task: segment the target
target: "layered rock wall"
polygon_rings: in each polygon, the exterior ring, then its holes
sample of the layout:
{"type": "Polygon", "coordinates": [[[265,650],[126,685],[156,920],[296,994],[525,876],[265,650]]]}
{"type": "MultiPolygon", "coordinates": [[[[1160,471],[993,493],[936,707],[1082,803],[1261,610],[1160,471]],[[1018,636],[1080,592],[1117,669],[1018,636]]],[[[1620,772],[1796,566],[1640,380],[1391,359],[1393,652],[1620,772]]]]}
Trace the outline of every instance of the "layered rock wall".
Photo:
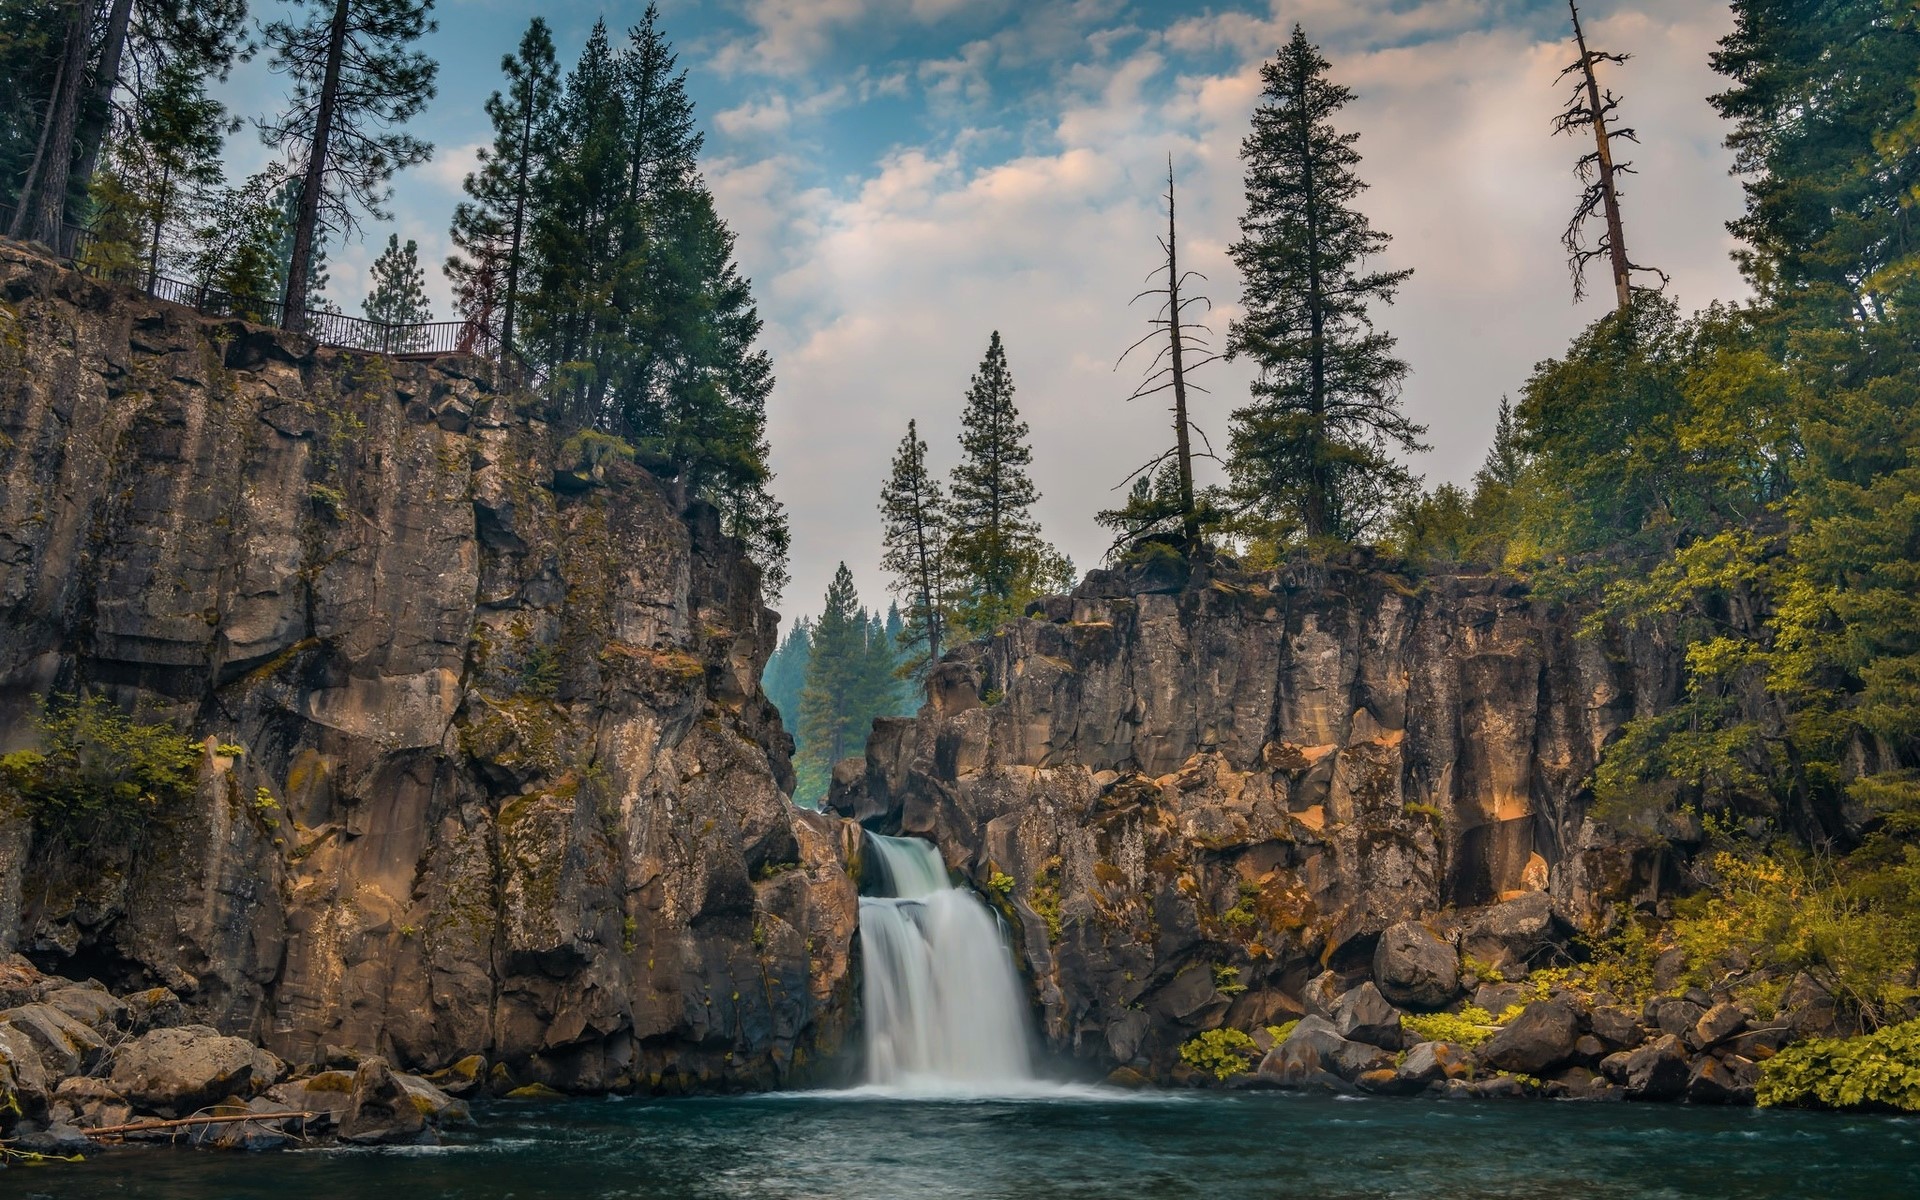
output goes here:
{"type": "Polygon", "coordinates": [[[1044,601],[992,639],[956,650],[933,674],[929,702],[916,719],[880,723],[863,768],[840,772],[834,804],[873,827],[926,836],[1013,920],[1053,1045],[1088,1060],[1166,1074],[1183,1039],[1224,1023],[1244,1030],[1302,1012],[1305,984],[1328,968],[1364,977],[1382,931],[1411,918],[1442,928],[1470,908],[1544,892],[1563,927],[1604,918],[1614,904],[1650,895],[1664,867],[1657,855],[1620,845],[1590,820],[1584,784],[1603,746],[1627,719],[1670,703],[1679,681],[1656,645],[1575,638],[1572,618],[1509,580],[1468,574],[1409,579],[1359,559],[1252,575],[1221,564],[1092,572],[1072,596],[1044,601]]]}
{"type": "Polygon", "coordinates": [[[200,1018],[302,1064],[346,1048],[429,1069],[478,1052],[529,1080],[569,1088],[764,1085],[787,1079],[841,1036],[855,906],[836,823],[797,812],[787,801],[789,742],[757,682],[776,630],[751,565],[708,510],[601,445],[560,440],[479,365],[360,356],[95,284],[25,251],[0,247],[0,751],[31,741],[33,706],[49,695],[101,692],[146,720],[168,719],[208,740],[205,782],[195,803],[164,812],[135,840],[56,845],[22,812],[0,817],[0,951],[17,948],[51,971],[176,990],[200,1018]]]}

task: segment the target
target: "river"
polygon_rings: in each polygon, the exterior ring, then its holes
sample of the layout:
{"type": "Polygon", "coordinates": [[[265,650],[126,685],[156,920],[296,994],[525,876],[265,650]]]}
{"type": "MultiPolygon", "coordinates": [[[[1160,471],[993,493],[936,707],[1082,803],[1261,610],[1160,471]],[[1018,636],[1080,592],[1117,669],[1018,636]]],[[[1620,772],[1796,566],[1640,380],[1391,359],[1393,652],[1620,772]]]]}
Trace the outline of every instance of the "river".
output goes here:
{"type": "Polygon", "coordinates": [[[494,1104],[480,1110],[481,1128],[436,1147],[399,1150],[318,1150],[251,1156],[150,1148],[103,1152],[86,1164],[0,1173],[0,1195],[61,1200],[138,1197],[153,1200],[521,1200],[564,1197],[573,1200],[908,1200],[971,1197],[1023,1200],[1278,1197],[1320,1200],[1384,1197],[1554,1198],[1560,1200],[1712,1197],[1887,1200],[1920,1195],[1920,1118],[1562,1102],[1348,1099],[1275,1093],[1103,1094],[1084,1088],[1048,1099],[943,1101],[822,1093],[746,1098],[494,1104]]]}

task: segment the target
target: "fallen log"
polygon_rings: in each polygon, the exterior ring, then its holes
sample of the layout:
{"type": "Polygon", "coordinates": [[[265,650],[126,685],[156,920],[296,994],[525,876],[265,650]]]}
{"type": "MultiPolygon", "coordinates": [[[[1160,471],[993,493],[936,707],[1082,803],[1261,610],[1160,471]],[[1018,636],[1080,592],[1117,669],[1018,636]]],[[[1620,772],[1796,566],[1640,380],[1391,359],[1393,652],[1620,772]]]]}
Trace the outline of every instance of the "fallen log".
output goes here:
{"type": "Polygon", "coordinates": [[[304,1120],[319,1116],[317,1112],[297,1111],[261,1113],[250,1112],[227,1115],[194,1116],[174,1119],[158,1119],[80,1130],[85,1135],[91,1138],[118,1136],[135,1133],[160,1132],[188,1127],[240,1122],[299,1119],[304,1120]]]}

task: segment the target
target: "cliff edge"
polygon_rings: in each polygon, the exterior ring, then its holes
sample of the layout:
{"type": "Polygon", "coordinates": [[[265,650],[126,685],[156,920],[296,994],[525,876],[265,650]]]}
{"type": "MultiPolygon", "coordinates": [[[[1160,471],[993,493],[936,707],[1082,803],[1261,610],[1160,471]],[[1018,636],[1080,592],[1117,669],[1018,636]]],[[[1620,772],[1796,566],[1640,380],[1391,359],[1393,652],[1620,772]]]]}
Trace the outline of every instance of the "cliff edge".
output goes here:
{"type": "Polygon", "coordinates": [[[0,751],[29,744],[42,700],[90,691],[206,740],[199,793],[126,838],[53,837],[19,808],[0,816],[0,952],[17,948],[45,970],[124,987],[171,987],[196,1017],[300,1064],[371,1052],[425,1070],[481,1053],[518,1081],[573,1090],[767,1086],[789,1079],[842,1037],[857,902],[843,865],[842,824],[791,807],[790,742],[757,683],[776,630],[753,568],[713,515],[604,439],[556,437],[527,398],[496,386],[487,366],[458,358],[416,363],[317,348],[305,338],[196,313],[85,279],[28,250],[0,245],[0,751]]]}

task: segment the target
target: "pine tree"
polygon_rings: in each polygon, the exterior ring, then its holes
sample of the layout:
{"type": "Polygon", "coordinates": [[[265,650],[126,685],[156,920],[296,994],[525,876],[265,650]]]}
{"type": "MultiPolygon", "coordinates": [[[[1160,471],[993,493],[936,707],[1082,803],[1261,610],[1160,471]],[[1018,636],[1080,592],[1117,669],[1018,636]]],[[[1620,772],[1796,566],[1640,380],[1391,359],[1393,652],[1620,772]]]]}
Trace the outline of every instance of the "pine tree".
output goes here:
{"type": "Polygon", "coordinates": [[[138,107],[132,134],[113,147],[114,172],[126,182],[143,228],[146,287],[151,291],[164,267],[182,254],[176,228],[204,211],[224,178],[221,162],[225,135],[237,127],[220,103],[207,96],[201,72],[194,66],[175,59],[162,65],[138,107]]]}
{"type": "Polygon", "coordinates": [[[1412,483],[1390,451],[1419,449],[1424,428],[1409,420],[1399,407],[1399,390],[1408,366],[1393,355],[1395,338],[1373,327],[1368,308],[1372,302],[1390,303],[1411,271],[1365,272],[1364,261],[1383,252],[1391,240],[1351,204],[1365,186],[1355,173],[1357,133],[1340,133],[1331,122],[1354,94],[1326,77],[1330,66],[1297,25],[1288,46],[1262,68],[1263,98],[1240,152],[1246,168],[1247,209],[1230,255],[1242,274],[1245,315],[1230,325],[1227,355],[1250,357],[1259,368],[1251,404],[1234,413],[1229,471],[1240,508],[1284,535],[1289,529],[1308,538],[1358,539],[1375,526],[1412,483]]]}
{"type": "MultiPolygon", "coordinates": [[[[278,232],[275,244],[275,275],[274,300],[284,300],[293,271],[292,267],[296,244],[296,227],[301,209],[301,179],[285,179],[280,182],[275,194],[278,211],[275,218],[278,232]]],[[[318,312],[338,311],[326,295],[330,277],[326,229],[319,228],[310,241],[305,261],[305,286],[302,303],[307,310],[318,312]]]]}
{"type": "Polygon", "coordinates": [[[797,730],[800,710],[800,697],[812,652],[812,623],[803,617],[795,623],[770,657],[762,675],[762,686],[768,698],[780,711],[784,722],[790,731],[797,730]]]}
{"type": "Polygon", "coordinates": [[[264,139],[288,152],[299,165],[299,190],[283,302],[282,325],[297,331],[303,328],[312,249],[322,228],[341,234],[356,228],[360,210],[381,219],[393,173],[428,159],[431,145],[394,129],[420,112],[435,93],[436,62],[406,47],[438,26],[428,18],[434,0],[288,0],[309,13],[304,21],[281,18],[261,31],[273,51],[271,66],[292,79],[287,109],[260,126],[264,139]]]}
{"type": "Polygon", "coordinates": [[[370,272],[370,289],[363,306],[367,320],[391,327],[386,345],[394,352],[410,352],[424,345],[422,332],[409,327],[431,322],[432,315],[425,291],[425,275],[419,263],[417,245],[412,239],[401,244],[397,234],[391,234],[385,249],[372,265],[370,272]]]}
{"type": "Polygon", "coordinates": [[[687,493],[717,506],[728,533],[742,539],[763,571],[763,585],[775,595],[785,583],[788,536],[784,511],[770,492],[765,406],[774,382],[769,355],[755,346],[762,327],[749,285],[734,261],[734,239],[696,170],[701,138],[694,128],[685,77],[659,25],[657,9],[651,5],[619,53],[602,25],[596,25],[557,105],[557,153],[534,219],[535,285],[527,300],[524,344],[529,358],[548,378],[555,420],[563,426],[600,428],[625,438],[678,475],[687,493]]]}
{"type": "Polygon", "coordinates": [[[947,558],[953,589],[952,623],[972,635],[981,636],[1020,614],[1026,602],[1060,580],[1062,569],[1070,576],[1072,566],[1042,540],[1030,510],[1039,495],[1027,473],[1032,454],[1025,441],[1028,431],[1013,402],[1015,388],[1000,335],[996,330],[969,387],[962,416],[961,460],[950,473],[947,558]]]}
{"type": "Polygon", "coordinates": [[[910,419],[908,430],[894,456],[891,475],[882,488],[880,508],[883,520],[883,568],[893,576],[893,591],[907,601],[902,635],[925,647],[909,655],[909,672],[916,677],[939,661],[947,619],[948,590],[948,522],[944,492],[926,466],[927,444],[917,436],[916,422],[910,419]]]}
{"type": "Polygon", "coordinates": [[[815,805],[825,794],[834,763],[864,748],[865,724],[871,709],[866,616],[859,606],[853,578],[845,564],[841,562],[826,593],[824,609],[813,627],[812,650],[800,699],[799,730],[800,756],[796,766],[799,780],[795,800],[815,805]]]}
{"type": "Polygon", "coordinates": [[[548,381],[555,421],[567,428],[613,428],[607,397],[620,353],[612,338],[621,321],[614,299],[619,246],[615,235],[616,210],[623,201],[627,176],[625,108],[619,68],[604,21],[595,23],[575,67],[569,72],[556,111],[556,156],[539,196],[533,226],[534,278],[526,302],[523,341],[536,368],[548,381]]]}
{"type": "Polygon", "coordinates": [[[495,91],[485,105],[494,130],[493,146],[480,150],[478,169],[466,176],[463,187],[469,198],[456,206],[451,231],[456,251],[445,266],[466,319],[495,330],[503,350],[514,349],[518,303],[524,286],[531,212],[544,187],[554,153],[554,114],[560,95],[559,74],[550,30],[542,18],[534,17],[514,54],[501,59],[508,86],[505,92],[495,91]]]}

